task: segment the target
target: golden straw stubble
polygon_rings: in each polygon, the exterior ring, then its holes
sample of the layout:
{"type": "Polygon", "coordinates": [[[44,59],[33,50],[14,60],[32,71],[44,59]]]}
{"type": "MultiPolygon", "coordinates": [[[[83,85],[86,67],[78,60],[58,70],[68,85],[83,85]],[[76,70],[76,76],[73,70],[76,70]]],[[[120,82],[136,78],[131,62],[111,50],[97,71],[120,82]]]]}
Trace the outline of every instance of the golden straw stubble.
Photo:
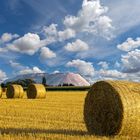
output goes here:
{"type": "Polygon", "coordinates": [[[27,90],[27,97],[30,99],[39,99],[46,98],[46,90],[44,85],[40,84],[33,84],[29,85],[29,86],[27,90]]]}
{"type": "Polygon", "coordinates": [[[102,81],[95,83],[91,88],[88,93],[85,100],[84,111],[84,118],[88,131],[92,134],[101,136],[104,135],[104,136],[115,135],[119,134],[123,135],[127,135],[136,136],[140,137],[140,89],[140,85],[139,83],[123,81],[102,81]]]}
{"type": "Polygon", "coordinates": [[[2,96],[2,88],[0,86],[0,99],[2,96]]]}
{"type": "Polygon", "coordinates": [[[7,98],[23,98],[24,94],[24,91],[22,86],[21,85],[11,84],[13,85],[9,85],[7,88],[6,94],[7,98]]]}

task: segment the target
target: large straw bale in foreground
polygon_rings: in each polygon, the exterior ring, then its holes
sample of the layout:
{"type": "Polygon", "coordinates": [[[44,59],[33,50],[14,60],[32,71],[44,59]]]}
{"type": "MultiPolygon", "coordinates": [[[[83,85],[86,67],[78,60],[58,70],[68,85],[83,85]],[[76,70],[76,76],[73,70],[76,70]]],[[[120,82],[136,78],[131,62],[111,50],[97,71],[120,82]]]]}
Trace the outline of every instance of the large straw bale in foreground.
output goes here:
{"type": "Polygon", "coordinates": [[[29,85],[29,86],[27,90],[27,96],[29,99],[42,98],[46,98],[46,90],[44,86],[45,85],[39,84],[33,84],[29,85]]]}
{"type": "Polygon", "coordinates": [[[107,135],[105,136],[111,135],[115,135],[119,134],[124,135],[129,135],[133,136],[140,137],[140,83],[129,82],[125,81],[103,81],[95,83],[89,91],[85,100],[84,111],[84,119],[88,130],[91,134],[100,135],[107,135]]]}
{"type": "Polygon", "coordinates": [[[9,85],[7,88],[6,94],[7,98],[22,98],[24,95],[24,91],[21,85],[9,85]]]}

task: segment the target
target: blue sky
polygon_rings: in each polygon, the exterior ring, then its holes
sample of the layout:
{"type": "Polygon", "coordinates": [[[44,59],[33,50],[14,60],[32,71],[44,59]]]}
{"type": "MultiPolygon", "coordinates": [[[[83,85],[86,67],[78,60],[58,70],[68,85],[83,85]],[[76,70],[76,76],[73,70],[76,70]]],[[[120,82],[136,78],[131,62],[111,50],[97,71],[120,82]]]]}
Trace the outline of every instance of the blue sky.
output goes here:
{"type": "Polygon", "coordinates": [[[92,82],[105,79],[115,79],[140,81],[140,49],[139,51],[140,43],[140,17],[139,19],[140,8],[139,10],[140,0],[134,0],[133,3],[129,0],[118,1],[106,0],[65,0],[46,0],[1,0],[0,9],[0,82],[6,79],[22,74],[48,72],[46,73],[67,72],[72,72],[79,73],[89,81],[92,82]]]}

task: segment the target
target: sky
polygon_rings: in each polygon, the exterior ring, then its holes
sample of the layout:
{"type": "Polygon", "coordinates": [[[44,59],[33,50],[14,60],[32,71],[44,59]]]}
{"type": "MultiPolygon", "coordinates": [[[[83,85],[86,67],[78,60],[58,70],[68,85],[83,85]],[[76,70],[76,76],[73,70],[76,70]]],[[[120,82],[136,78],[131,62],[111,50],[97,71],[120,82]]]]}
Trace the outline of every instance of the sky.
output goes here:
{"type": "Polygon", "coordinates": [[[90,83],[100,80],[130,80],[140,82],[140,22],[139,13],[140,15],[139,0],[130,1],[132,0],[119,0],[115,1],[111,0],[41,0],[1,0],[0,7],[0,79],[0,83],[9,78],[19,75],[34,73],[55,73],[64,72],[62,73],[71,72],[78,73],[88,80],[90,83]]]}

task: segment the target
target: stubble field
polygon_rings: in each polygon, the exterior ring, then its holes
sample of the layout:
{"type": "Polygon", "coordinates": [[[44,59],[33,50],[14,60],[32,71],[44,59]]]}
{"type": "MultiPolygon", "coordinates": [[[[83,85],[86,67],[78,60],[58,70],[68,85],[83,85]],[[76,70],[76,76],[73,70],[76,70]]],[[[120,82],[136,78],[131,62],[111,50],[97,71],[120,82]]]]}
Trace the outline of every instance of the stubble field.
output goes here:
{"type": "Polygon", "coordinates": [[[40,99],[32,100],[26,99],[26,97],[23,98],[25,99],[8,99],[3,95],[2,99],[0,99],[0,140],[36,140],[72,140],[92,140],[139,140],[140,138],[126,136],[106,137],[101,137],[93,136],[89,135],[85,126],[83,114],[83,111],[84,101],[87,91],[53,91],[49,92],[48,90],[46,99],[40,99]]]}

